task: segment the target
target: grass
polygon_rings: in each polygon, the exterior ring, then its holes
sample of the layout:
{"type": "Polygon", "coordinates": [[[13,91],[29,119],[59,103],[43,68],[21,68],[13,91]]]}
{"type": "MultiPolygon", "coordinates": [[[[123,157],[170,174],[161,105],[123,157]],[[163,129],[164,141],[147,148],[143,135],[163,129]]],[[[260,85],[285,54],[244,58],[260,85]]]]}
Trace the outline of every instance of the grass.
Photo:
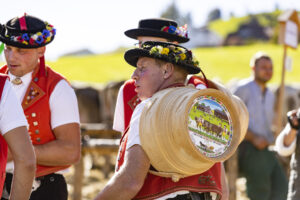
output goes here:
{"type": "Polygon", "coordinates": [[[209,29],[210,29],[216,32],[223,37],[225,37],[230,33],[235,32],[237,31],[240,24],[248,20],[250,18],[247,16],[243,17],[237,18],[232,18],[229,20],[224,20],[220,19],[212,22],[209,24],[209,29]]]}
{"type": "MultiPolygon", "coordinates": [[[[273,60],[274,68],[274,74],[271,83],[279,84],[281,79],[282,66],[283,54],[283,47],[279,45],[269,44],[254,44],[256,45],[242,46],[225,47],[213,48],[199,48],[194,51],[197,58],[199,58],[201,67],[205,73],[207,77],[211,79],[214,78],[219,79],[221,82],[226,83],[233,79],[240,79],[249,77],[251,74],[251,70],[249,66],[249,62],[254,53],[260,50],[264,51],[270,55],[273,60]]],[[[291,72],[287,72],[285,78],[287,83],[291,83],[300,82],[300,80],[298,77],[300,73],[300,58],[297,51],[289,49],[287,55],[292,58],[293,62],[293,68],[291,72]]]]}
{"type": "MultiPolygon", "coordinates": [[[[272,44],[264,44],[259,44],[244,46],[221,47],[211,48],[199,48],[192,50],[200,62],[200,66],[209,79],[219,79],[221,82],[226,83],[233,79],[242,79],[250,76],[251,72],[249,65],[249,61],[253,54],[259,50],[262,50],[268,53],[272,57],[274,64],[274,75],[270,83],[280,83],[283,54],[283,46],[272,44]]],[[[47,62],[53,69],[62,74],[70,81],[79,81],[93,83],[106,83],[110,81],[117,81],[127,79],[129,79],[134,69],[124,61],[123,53],[117,52],[118,53],[113,53],[90,56],[78,57],[63,57],[54,62],[47,62]]],[[[293,67],[292,71],[286,73],[286,82],[291,83],[300,82],[299,76],[300,72],[300,58],[298,50],[294,50],[288,49],[287,55],[293,59],[293,67]]]]}
{"type": "Polygon", "coordinates": [[[71,81],[78,81],[98,83],[105,83],[111,81],[116,81],[125,79],[129,79],[134,69],[134,68],[129,65],[124,61],[123,57],[123,53],[110,53],[108,54],[104,54],[91,56],[79,57],[63,57],[59,59],[55,62],[48,62],[49,65],[55,70],[61,73],[71,81]]]}

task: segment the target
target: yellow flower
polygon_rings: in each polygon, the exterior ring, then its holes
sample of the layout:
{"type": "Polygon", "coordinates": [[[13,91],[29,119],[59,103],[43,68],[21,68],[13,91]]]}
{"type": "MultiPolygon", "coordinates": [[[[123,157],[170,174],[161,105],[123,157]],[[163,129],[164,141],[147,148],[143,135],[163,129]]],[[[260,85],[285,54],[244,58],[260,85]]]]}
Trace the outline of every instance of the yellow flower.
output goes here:
{"type": "Polygon", "coordinates": [[[41,34],[43,33],[40,32],[36,33],[38,36],[43,35],[41,34]]]}
{"type": "Polygon", "coordinates": [[[159,54],[161,54],[161,53],[163,49],[163,47],[158,45],[158,46],[155,47],[158,49],[159,54]]]}
{"type": "Polygon", "coordinates": [[[163,48],[161,54],[166,55],[168,55],[169,51],[169,49],[167,48],[163,48]]]}
{"type": "Polygon", "coordinates": [[[185,60],[186,59],[186,55],[183,53],[181,53],[180,56],[181,60],[185,60]]]}
{"type": "Polygon", "coordinates": [[[28,45],[28,42],[26,41],[22,41],[23,44],[28,45]]]}
{"type": "Polygon", "coordinates": [[[199,62],[195,56],[193,55],[192,61],[194,66],[198,66],[199,64],[199,62]]]}
{"type": "Polygon", "coordinates": [[[49,42],[51,39],[51,37],[47,37],[49,38],[46,38],[46,42],[49,42]]]}

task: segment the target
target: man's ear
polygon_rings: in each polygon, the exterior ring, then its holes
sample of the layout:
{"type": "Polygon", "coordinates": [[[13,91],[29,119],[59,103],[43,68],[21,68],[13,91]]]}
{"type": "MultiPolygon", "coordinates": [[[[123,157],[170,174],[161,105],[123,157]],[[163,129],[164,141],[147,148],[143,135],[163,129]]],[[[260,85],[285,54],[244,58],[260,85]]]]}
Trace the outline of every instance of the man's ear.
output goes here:
{"type": "Polygon", "coordinates": [[[166,79],[170,77],[174,72],[174,65],[171,63],[165,63],[163,66],[164,73],[163,75],[164,79],[166,79]]]}
{"type": "Polygon", "coordinates": [[[42,47],[40,47],[37,49],[39,57],[40,57],[44,56],[46,49],[46,47],[44,46],[42,47]]]}

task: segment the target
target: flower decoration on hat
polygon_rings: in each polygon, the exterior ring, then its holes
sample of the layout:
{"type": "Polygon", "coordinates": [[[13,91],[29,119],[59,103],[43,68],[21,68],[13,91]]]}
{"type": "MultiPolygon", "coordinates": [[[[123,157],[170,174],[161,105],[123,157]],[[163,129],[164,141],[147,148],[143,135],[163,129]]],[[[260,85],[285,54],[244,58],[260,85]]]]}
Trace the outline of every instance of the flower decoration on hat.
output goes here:
{"type": "Polygon", "coordinates": [[[169,26],[165,26],[161,28],[161,31],[177,35],[183,37],[188,38],[187,24],[184,25],[180,27],[176,27],[171,25],[169,26]]]}
{"type": "Polygon", "coordinates": [[[179,64],[182,63],[190,64],[196,67],[199,67],[199,62],[192,54],[192,52],[182,47],[176,46],[172,44],[169,43],[168,45],[164,46],[163,45],[159,45],[151,46],[147,44],[143,44],[142,47],[144,49],[149,49],[149,54],[159,58],[164,58],[170,61],[170,62],[175,61],[175,63],[179,64]]]}
{"type": "Polygon", "coordinates": [[[34,33],[22,33],[11,35],[7,32],[6,31],[5,37],[9,40],[13,42],[24,44],[24,45],[37,46],[37,47],[45,44],[49,43],[56,33],[56,29],[51,25],[46,22],[45,23],[46,28],[42,30],[34,33]]]}
{"type": "Polygon", "coordinates": [[[137,68],[137,63],[140,57],[148,57],[161,60],[175,65],[180,68],[184,69],[189,74],[196,74],[202,72],[199,66],[199,62],[197,60],[193,55],[191,51],[184,47],[177,44],[170,43],[166,42],[151,41],[147,41],[142,43],[140,47],[131,49],[125,52],[124,57],[127,63],[137,68]]]}

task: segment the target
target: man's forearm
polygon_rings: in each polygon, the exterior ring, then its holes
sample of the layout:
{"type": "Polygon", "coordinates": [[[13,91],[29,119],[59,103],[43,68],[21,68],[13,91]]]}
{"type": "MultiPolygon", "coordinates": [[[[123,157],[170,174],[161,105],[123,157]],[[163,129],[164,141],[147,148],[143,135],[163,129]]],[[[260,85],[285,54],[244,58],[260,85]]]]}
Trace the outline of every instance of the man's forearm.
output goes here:
{"type": "Polygon", "coordinates": [[[284,137],[284,146],[288,147],[289,146],[290,146],[295,139],[298,131],[292,128],[291,127],[289,131],[284,137]]]}
{"type": "Polygon", "coordinates": [[[254,143],[255,137],[256,135],[249,129],[248,129],[244,139],[247,141],[252,142],[250,143],[254,143]]]}
{"type": "Polygon", "coordinates": [[[137,189],[132,186],[136,185],[133,183],[134,179],[135,178],[129,177],[128,178],[126,174],[119,175],[121,174],[115,174],[112,178],[107,184],[103,190],[99,193],[95,199],[96,200],[112,200],[110,199],[119,200],[129,200],[133,198],[136,194],[137,193],[139,188],[137,189]],[[132,180],[132,182],[129,181],[132,180]]]}
{"type": "Polygon", "coordinates": [[[76,163],[80,155],[80,150],[78,152],[78,148],[80,149],[80,145],[79,147],[71,143],[69,143],[65,141],[54,140],[50,142],[42,145],[35,145],[34,148],[36,154],[37,164],[39,164],[49,166],[70,165],[76,163]]]}
{"type": "Polygon", "coordinates": [[[78,123],[68,123],[70,124],[65,124],[58,127],[54,128],[53,132],[56,138],[56,139],[45,144],[39,145],[35,145],[34,148],[36,155],[38,165],[39,164],[49,166],[56,166],[69,165],[74,164],[79,161],[81,153],[81,147],[80,128],[78,123]]]}
{"type": "Polygon", "coordinates": [[[10,200],[29,199],[31,192],[33,180],[34,180],[36,165],[35,161],[29,161],[21,162],[23,161],[18,162],[18,160],[15,164],[13,179],[12,186],[11,195],[10,200]]]}
{"type": "Polygon", "coordinates": [[[99,193],[95,200],[112,200],[110,199],[119,200],[129,200],[133,198],[138,192],[142,187],[148,171],[150,167],[150,162],[146,154],[143,150],[140,145],[133,145],[127,152],[124,163],[120,169],[111,179],[106,185],[104,189],[99,193]]]}

